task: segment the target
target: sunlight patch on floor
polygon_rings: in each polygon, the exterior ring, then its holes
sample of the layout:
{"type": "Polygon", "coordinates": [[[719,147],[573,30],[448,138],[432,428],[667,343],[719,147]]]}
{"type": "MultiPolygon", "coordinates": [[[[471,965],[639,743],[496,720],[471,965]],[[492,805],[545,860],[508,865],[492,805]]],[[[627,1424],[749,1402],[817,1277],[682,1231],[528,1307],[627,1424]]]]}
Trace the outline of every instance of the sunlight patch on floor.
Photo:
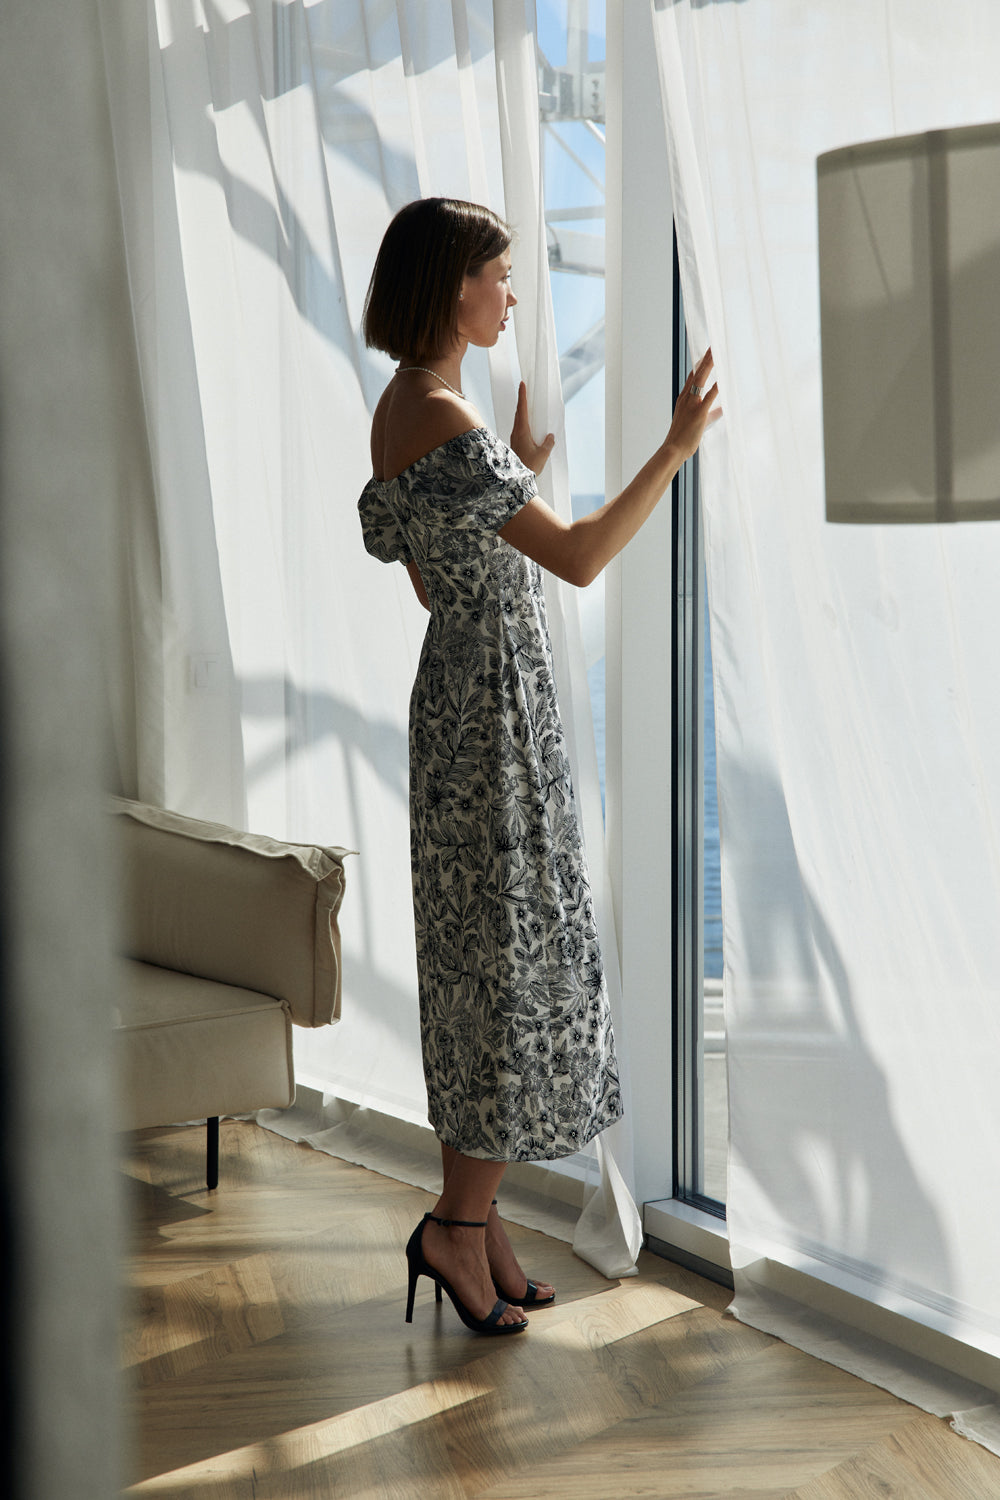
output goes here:
{"type": "Polygon", "coordinates": [[[472,1370],[424,1384],[363,1407],[221,1454],[145,1480],[124,1491],[126,1496],[178,1495],[185,1493],[185,1486],[211,1481],[259,1478],[291,1471],[388,1435],[490,1394],[496,1383],[479,1379],[472,1370]]]}

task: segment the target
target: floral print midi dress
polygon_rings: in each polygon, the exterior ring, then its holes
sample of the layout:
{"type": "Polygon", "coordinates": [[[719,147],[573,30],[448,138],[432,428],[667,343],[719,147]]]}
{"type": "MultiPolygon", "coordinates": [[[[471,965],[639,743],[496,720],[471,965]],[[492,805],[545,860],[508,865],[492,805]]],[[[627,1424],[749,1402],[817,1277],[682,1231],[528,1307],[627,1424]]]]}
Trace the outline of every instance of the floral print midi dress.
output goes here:
{"type": "Polygon", "coordinates": [[[441,1141],[467,1156],[498,1160],[544,1160],[571,1154],[621,1116],[622,1107],[608,1002],[555,687],[540,567],[496,534],[536,492],[535,477],[507,446],[485,429],[475,429],[441,444],[390,481],[370,480],[358,502],[366,548],[382,562],[417,562],[432,609],[410,702],[411,850],[423,1058],[430,1120],[441,1141]]]}

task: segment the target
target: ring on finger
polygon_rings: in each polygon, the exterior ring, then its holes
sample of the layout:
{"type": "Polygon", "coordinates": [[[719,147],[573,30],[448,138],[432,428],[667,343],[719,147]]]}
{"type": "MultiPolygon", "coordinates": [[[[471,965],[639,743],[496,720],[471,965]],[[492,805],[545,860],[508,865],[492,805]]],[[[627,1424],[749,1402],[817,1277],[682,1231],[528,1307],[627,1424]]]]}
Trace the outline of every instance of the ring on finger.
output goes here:
{"type": "Polygon", "coordinates": [[[702,393],[700,385],[692,384],[690,388],[690,393],[696,397],[700,397],[702,393]]]}

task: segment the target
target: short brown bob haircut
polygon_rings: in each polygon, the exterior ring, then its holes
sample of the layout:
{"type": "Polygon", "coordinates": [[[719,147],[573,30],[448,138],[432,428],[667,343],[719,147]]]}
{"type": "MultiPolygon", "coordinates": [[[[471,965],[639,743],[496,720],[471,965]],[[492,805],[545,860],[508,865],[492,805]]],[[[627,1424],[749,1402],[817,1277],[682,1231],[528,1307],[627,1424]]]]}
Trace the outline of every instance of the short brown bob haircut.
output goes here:
{"type": "Polygon", "coordinates": [[[375,264],[364,307],[363,328],[366,344],[398,358],[435,359],[448,351],[456,337],[459,293],[463,276],[474,276],[483,266],[510,248],[512,229],[488,208],[460,200],[427,197],[410,203],[397,213],[385,233],[375,264]]]}

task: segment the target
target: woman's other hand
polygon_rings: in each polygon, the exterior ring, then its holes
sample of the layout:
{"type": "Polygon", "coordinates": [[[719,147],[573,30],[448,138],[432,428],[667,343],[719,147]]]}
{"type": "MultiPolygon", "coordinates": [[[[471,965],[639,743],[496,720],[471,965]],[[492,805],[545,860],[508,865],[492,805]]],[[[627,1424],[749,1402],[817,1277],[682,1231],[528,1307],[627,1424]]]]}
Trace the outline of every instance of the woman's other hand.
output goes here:
{"type": "Polygon", "coordinates": [[[717,383],[706,391],[705,386],[714,364],[710,348],[693,369],[680,393],[674,410],[673,419],[665,441],[665,446],[671,446],[685,459],[690,458],[698,447],[706,428],[722,417],[722,409],[714,405],[718,396],[717,383]]]}
{"type": "Polygon", "coordinates": [[[541,443],[536,443],[530,430],[526,384],[522,381],[519,388],[516,410],[510,443],[510,447],[522,462],[537,475],[544,469],[555,443],[554,433],[548,433],[541,443]]]}

